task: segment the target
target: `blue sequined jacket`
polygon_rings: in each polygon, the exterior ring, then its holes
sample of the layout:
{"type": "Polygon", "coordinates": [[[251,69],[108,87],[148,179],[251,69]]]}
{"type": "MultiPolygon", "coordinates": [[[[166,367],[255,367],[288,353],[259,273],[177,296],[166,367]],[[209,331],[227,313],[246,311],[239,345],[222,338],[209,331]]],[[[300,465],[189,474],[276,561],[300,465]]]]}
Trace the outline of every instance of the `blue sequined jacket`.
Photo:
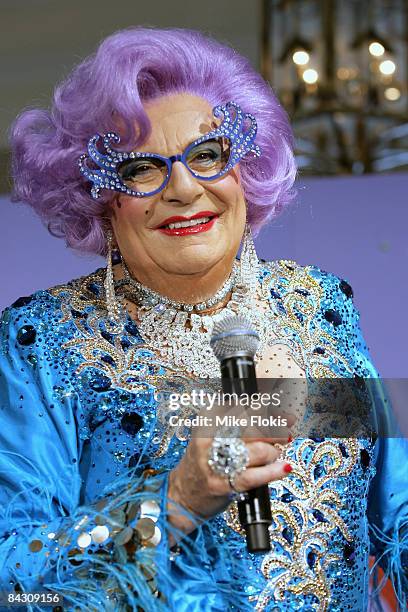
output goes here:
{"type": "MultiPolygon", "coordinates": [[[[408,521],[407,440],[400,438],[296,438],[286,452],[294,470],[285,480],[271,483],[272,551],[264,555],[248,554],[234,502],[226,512],[196,528],[175,553],[167,547],[169,525],[166,516],[167,476],[185,451],[186,437],[169,434],[158,415],[155,390],[172,384],[171,375],[155,353],[146,346],[130,316],[122,333],[114,335],[107,325],[103,290],[104,269],[90,275],[19,299],[2,313],[0,347],[0,590],[3,598],[27,592],[62,594],[65,609],[98,610],[175,610],[180,611],[245,610],[362,611],[368,609],[368,555],[373,554],[393,582],[402,607],[407,593],[408,521]]],[[[275,332],[310,377],[361,377],[378,379],[378,392],[374,398],[376,423],[387,426],[393,423],[377,373],[371,363],[360,332],[359,319],[348,283],[313,266],[302,266],[287,260],[262,264],[260,278],[276,320],[275,332]]],[[[33,603],[31,609],[42,609],[43,599],[33,603]]]]}

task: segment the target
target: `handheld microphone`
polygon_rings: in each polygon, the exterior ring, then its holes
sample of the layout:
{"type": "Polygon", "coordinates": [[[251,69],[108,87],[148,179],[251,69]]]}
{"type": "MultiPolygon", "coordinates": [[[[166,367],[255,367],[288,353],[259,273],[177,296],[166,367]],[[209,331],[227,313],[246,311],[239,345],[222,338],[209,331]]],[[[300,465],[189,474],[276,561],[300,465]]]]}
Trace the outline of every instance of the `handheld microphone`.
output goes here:
{"type": "MultiPolygon", "coordinates": [[[[249,320],[242,316],[229,315],[215,324],[210,343],[215,355],[220,360],[222,388],[224,393],[235,393],[239,396],[245,394],[250,396],[258,391],[255,369],[254,359],[259,343],[259,337],[249,320]]],[[[241,525],[245,532],[248,551],[254,553],[268,552],[271,548],[269,528],[272,522],[271,508],[268,485],[265,484],[240,494],[238,502],[238,514],[241,525]]]]}

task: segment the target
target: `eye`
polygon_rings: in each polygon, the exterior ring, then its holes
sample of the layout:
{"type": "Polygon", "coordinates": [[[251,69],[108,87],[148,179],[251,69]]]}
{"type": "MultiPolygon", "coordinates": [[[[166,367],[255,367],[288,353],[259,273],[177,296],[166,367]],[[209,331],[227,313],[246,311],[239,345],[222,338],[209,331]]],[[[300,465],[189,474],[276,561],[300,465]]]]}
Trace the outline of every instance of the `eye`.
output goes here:
{"type": "Polygon", "coordinates": [[[188,163],[210,163],[220,159],[222,152],[222,145],[218,140],[214,139],[199,144],[193,147],[190,151],[188,155],[188,163]]]}
{"type": "Polygon", "coordinates": [[[152,168],[152,166],[146,163],[142,164],[141,164],[135,168],[135,171],[138,172],[143,172],[147,171],[152,168]]]}
{"type": "Polygon", "coordinates": [[[212,161],[219,158],[220,153],[209,149],[197,152],[191,159],[194,161],[212,161]]]}
{"type": "Polygon", "coordinates": [[[196,145],[191,148],[187,156],[187,163],[189,167],[196,175],[208,177],[215,176],[221,172],[226,165],[228,161],[230,153],[230,143],[225,137],[217,137],[203,142],[196,145]]]}
{"type": "Polygon", "coordinates": [[[139,178],[151,172],[157,171],[158,167],[150,161],[142,160],[138,161],[134,161],[126,162],[118,168],[118,172],[122,179],[125,180],[139,178]]]}
{"type": "Polygon", "coordinates": [[[149,185],[149,189],[156,189],[165,179],[167,175],[167,166],[163,160],[155,157],[146,156],[146,157],[138,159],[127,160],[119,164],[117,171],[122,181],[127,185],[133,188],[138,188],[142,189],[142,186],[149,185]]]}

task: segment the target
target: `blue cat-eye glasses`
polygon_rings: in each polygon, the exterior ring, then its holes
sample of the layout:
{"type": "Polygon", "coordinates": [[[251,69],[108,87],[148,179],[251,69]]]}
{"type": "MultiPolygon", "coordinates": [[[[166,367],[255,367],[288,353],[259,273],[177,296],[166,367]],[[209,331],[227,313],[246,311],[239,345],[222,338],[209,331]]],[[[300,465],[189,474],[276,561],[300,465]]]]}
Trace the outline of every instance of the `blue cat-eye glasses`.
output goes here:
{"type": "Polygon", "coordinates": [[[259,146],[254,143],[257,131],[257,125],[254,116],[248,113],[243,113],[239,105],[233,102],[229,102],[224,105],[217,106],[212,110],[215,117],[223,116],[223,121],[218,127],[188,145],[182,154],[166,157],[154,153],[144,152],[124,152],[113,149],[111,144],[120,142],[119,136],[111,131],[105,135],[96,134],[88,142],[88,155],[82,155],[79,160],[80,173],[93,183],[91,194],[94,199],[99,198],[101,188],[108,189],[137,197],[152,196],[165,188],[170,179],[173,163],[180,160],[195,178],[205,181],[215,180],[225,174],[245,156],[250,153],[257,157],[262,153],[259,146]],[[105,153],[101,153],[97,148],[102,140],[105,153]],[[93,168],[88,165],[88,161],[93,162],[93,168]]]}

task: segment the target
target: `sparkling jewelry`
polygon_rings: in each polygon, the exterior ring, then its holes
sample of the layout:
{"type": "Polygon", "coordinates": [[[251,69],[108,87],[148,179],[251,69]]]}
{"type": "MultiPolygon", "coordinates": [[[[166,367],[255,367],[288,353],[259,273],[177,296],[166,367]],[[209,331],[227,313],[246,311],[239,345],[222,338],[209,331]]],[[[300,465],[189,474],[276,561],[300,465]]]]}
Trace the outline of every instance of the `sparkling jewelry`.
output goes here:
{"type": "Polygon", "coordinates": [[[228,478],[229,483],[231,488],[231,493],[230,495],[231,501],[236,501],[242,497],[243,496],[243,492],[239,491],[235,488],[235,480],[236,476],[229,475],[228,478]]]}
{"type": "Polygon", "coordinates": [[[132,295],[135,300],[141,307],[148,308],[154,307],[156,312],[163,312],[167,309],[171,309],[188,312],[197,311],[201,311],[209,309],[223,301],[234,285],[238,277],[239,267],[235,261],[232,272],[222,287],[218,290],[214,296],[207,300],[196,304],[183,303],[172,300],[158,293],[132,278],[125,262],[122,260],[122,267],[124,274],[124,279],[117,281],[116,284],[119,287],[123,285],[130,285],[133,291],[132,295]]]}
{"type": "Polygon", "coordinates": [[[112,264],[112,242],[113,238],[111,229],[107,231],[107,247],[108,245],[106,274],[104,283],[106,304],[108,315],[108,320],[110,324],[110,330],[114,333],[120,333],[124,324],[124,314],[123,309],[118,299],[116,298],[112,264]]]}
{"type": "MultiPolygon", "coordinates": [[[[171,366],[192,374],[200,378],[220,378],[220,364],[213,351],[210,344],[214,324],[227,315],[241,314],[248,317],[254,325],[258,332],[263,323],[261,315],[254,306],[248,288],[238,283],[232,288],[230,301],[214,314],[207,314],[167,307],[162,301],[155,306],[139,306],[138,325],[139,332],[147,345],[158,353],[164,361],[171,366]]],[[[137,298],[131,288],[127,292],[127,286],[118,286],[117,293],[123,292],[124,297],[138,304],[137,298]]]]}
{"type": "Polygon", "coordinates": [[[246,469],[249,463],[249,454],[248,449],[244,442],[238,437],[236,437],[234,431],[224,431],[222,430],[217,432],[209,449],[208,460],[208,464],[212,471],[221,476],[228,478],[232,490],[236,492],[234,485],[234,479],[246,469]]]}
{"type": "Polygon", "coordinates": [[[90,138],[87,148],[88,153],[81,156],[78,163],[81,174],[92,183],[91,194],[94,199],[98,199],[102,188],[128,194],[137,197],[151,196],[164,189],[170,179],[173,162],[181,161],[194,177],[203,181],[215,180],[228,172],[243,158],[250,153],[257,158],[262,154],[259,146],[255,144],[257,125],[255,117],[249,113],[244,113],[238,104],[231,101],[213,108],[214,117],[224,116],[219,126],[188,145],[182,154],[166,157],[151,152],[124,152],[112,148],[112,143],[120,144],[120,137],[114,131],[103,135],[96,134],[90,138]],[[143,181],[139,177],[139,159],[143,160],[143,181]],[[101,152],[98,146],[101,140],[106,153],[101,152]],[[149,172],[149,180],[146,184],[146,172],[149,172]],[[144,191],[147,183],[150,187],[150,191],[144,191]],[[199,153],[208,155],[204,159],[199,153]],[[207,157],[211,153],[211,160],[207,157]],[[93,167],[88,166],[89,161],[93,167]]]}
{"type": "Polygon", "coordinates": [[[246,221],[243,238],[240,262],[241,282],[243,286],[248,286],[250,291],[254,293],[256,289],[256,284],[259,272],[259,262],[254,243],[250,224],[246,221]]]}
{"type": "Polygon", "coordinates": [[[255,361],[261,356],[270,335],[271,326],[269,319],[254,303],[261,289],[258,277],[258,261],[252,239],[247,228],[244,236],[242,249],[243,260],[236,270],[236,263],[230,277],[232,284],[230,288],[231,294],[230,300],[225,306],[223,296],[228,294],[225,284],[214,297],[198,305],[185,305],[162,296],[132,279],[125,278],[115,282],[116,294],[120,298],[124,297],[133,302],[139,307],[138,320],[138,329],[147,346],[154,350],[169,367],[186,372],[200,378],[220,378],[220,364],[211,347],[210,342],[214,325],[226,316],[239,315],[248,318],[259,335],[260,341],[255,361]],[[217,305],[217,300],[221,307],[214,315],[196,310],[196,306],[212,307],[217,305]]]}

